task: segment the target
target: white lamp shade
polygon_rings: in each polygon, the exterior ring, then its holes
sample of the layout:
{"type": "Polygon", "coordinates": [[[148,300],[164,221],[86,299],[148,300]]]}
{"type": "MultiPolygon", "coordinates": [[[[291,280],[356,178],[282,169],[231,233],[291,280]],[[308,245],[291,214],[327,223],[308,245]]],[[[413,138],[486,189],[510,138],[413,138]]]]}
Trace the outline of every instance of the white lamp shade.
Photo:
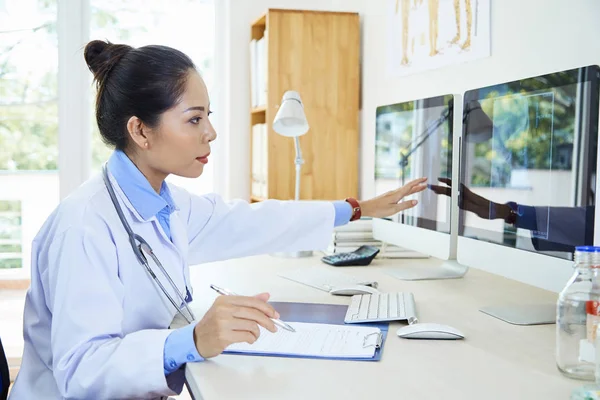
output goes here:
{"type": "Polygon", "coordinates": [[[299,93],[294,91],[288,91],[283,94],[282,102],[273,122],[273,127],[274,131],[283,136],[290,137],[297,137],[303,135],[308,131],[309,127],[305,114],[303,105],[299,93]]]}

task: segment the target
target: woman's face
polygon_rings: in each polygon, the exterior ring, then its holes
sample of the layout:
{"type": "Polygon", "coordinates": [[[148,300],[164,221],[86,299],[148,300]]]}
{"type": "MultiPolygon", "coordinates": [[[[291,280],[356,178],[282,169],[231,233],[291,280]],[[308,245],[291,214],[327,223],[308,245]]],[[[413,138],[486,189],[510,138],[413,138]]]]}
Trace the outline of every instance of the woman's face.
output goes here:
{"type": "Polygon", "coordinates": [[[147,162],[150,167],[166,175],[173,174],[184,177],[195,178],[201,175],[204,167],[208,162],[208,156],[210,152],[210,142],[216,138],[216,133],[209,119],[210,109],[210,103],[206,86],[203,80],[196,71],[190,71],[181,100],[176,106],[163,113],[158,126],[152,130],[152,134],[148,136],[147,162]]]}

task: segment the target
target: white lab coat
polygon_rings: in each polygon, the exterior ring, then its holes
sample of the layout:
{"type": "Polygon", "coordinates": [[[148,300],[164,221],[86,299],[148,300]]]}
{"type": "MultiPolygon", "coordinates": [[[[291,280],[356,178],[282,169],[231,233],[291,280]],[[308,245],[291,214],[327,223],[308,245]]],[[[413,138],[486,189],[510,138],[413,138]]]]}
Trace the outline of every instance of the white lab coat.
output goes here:
{"type": "MultiPolygon", "coordinates": [[[[136,259],[101,177],[97,176],[83,185],[61,203],[42,228],[33,243],[31,286],[27,295],[24,317],[25,346],[22,365],[10,397],[15,400],[75,398],[80,399],[154,398],[176,394],[182,383],[182,371],[177,371],[165,379],[163,354],[165,338],[170,334],[168,328],[176,311],[136,259]]],[[[143,221],[112,177],[112,182],[126,217],[134,231],[146,239],[184,296],[186,283],[189,287],[189,265],[250,255],[279,251],[293,251],[325,248],[330,240],[334,223],[334,206],[328,202],[291,202],[269,201],[254,205],[243,202],[225,203],[217,195],[195,196],[170,184],[173,198],[179,209],[172,214],[170,220],[172,242],[167,238],[155,216],[143,221]]],[[[171,287],[153,263],[150,263],[168,291],[171,287]]]]}

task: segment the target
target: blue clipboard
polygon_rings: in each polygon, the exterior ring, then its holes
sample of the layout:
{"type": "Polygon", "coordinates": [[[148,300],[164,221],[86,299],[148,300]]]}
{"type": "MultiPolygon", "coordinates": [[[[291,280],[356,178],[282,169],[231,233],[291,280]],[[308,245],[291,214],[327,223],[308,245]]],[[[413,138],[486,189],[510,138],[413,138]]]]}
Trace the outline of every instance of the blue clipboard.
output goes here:
{"type": "MultiPolygon", "coordinates": [[[[269,302],[279,313],[281,320],[288,322],[323,323],[324,324],[345,325],[344,319],[347,311],[348,305],[319,304],[313,303],[277,302],[269,302]]],[[[361,323],[360,326],[367,326],[376,327],[381,330],[381,344],[376,350],[373,358],[347,358],[331,357],[327,358],[306,356],[269,354],[245,353],[229,352],[225,351],[224,354],[250,355],[257,356],[295,358],[312,358],[351,361],[380,361],[389,328],[389,323],[384,323],[361,323]]]]}

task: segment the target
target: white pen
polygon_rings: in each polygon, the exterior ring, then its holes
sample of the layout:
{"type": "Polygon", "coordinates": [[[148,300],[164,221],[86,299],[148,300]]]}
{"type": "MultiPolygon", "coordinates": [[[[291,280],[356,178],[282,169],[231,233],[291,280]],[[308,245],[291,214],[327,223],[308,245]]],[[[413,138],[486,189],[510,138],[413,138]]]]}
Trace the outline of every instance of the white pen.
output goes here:
{"type": "MultiPolygon", "coordinates": [[[[296,332],[295,329],[288,324],[278,319],[272,318],[270,318],[276,325],[291,332],[296,332]]],[[[215,285],[211,284],[210,288],[222,295],[237,295],[237,294],[227,290],[219,287],[215,285]]]]}

